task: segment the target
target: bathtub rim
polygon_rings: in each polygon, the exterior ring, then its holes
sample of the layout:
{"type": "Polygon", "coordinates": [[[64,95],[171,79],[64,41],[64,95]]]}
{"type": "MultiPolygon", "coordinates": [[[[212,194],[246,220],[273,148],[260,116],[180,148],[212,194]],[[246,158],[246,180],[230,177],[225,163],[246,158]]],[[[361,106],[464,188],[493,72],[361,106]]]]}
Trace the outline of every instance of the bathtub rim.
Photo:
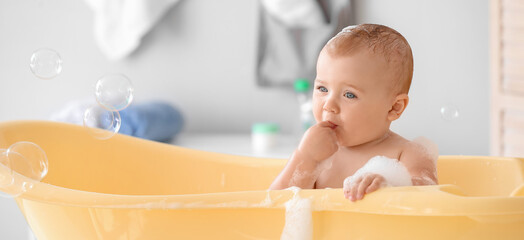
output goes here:
{"type": "MultiPolygon", "coordinates": [[[[395,187],[382,189],[366,196],[364,200],[353,203],[343,197],[342,189],[328,189],[300,190],[300,196],[313,199],[313,211],[342,211],[389,215],[444,216],[455,216],[524,214],[524,196],[496,196],[476,197],[464,196],[455,185],[435,185],[430,186],[395,187]],[[420,202],[425,203],[423,207],[420,202]]],[[[19,202],[30,201],[65,206],[93,208],[135,208],[158,209],[188,209],[211,208],[285,208],[285,202],[293,198],[293,190],[267,190],[169,195],[122,195],[84,191],[62,187],[43,182],[36,182],[26,177],[25,181],[33,182],[33,188],[15,199],[19,202]],[[268,193],[272,201],[266,201],[268,193]]],[[[0,128],[18,125],[34,125],[61,126],[78,130],[83,127],[77,125],[47,121],[24,120],[20,121],[0,122],[0,128]]],[[[513,161],[517,158],[503,157],[475,156],[440,156],[439,159],[461,159],[476,158],[509,160],[513,161]]],[[[119,138],[135,139],[148,144],[164,144],[117,134],[119,138]]],[[[187,149],[182,147],[166,144],[164,145],[187,149]]],[[[277,164],[276,160],[271,164],[277,164]]],[[[242,163],[247,165],[254,163],[242,163]]],[[[223,155],[228,154],[216,153],[223,155]]]]}
{"type": "MultiPolygon", "coordinates": [[[[524,196],[510,197],[495,196],[481,197],[474,197],[462,196],[455,185],[447,184],[443,185],[398,187],[384,188],[366,196],[364,201],[352,202],[344,198],[342,189],[308,189],[299,191],[299,197],[312,199],[312,211],[336,211],[388,215],[421,216],[487,216],[524,215],[524,196]]],[[[90,192],[65,188],[45,183],[36,182],[32,189],[16,198],[17,202],[22,203],[29,201],[71,207],[125,209],[199,209],[222,208],[268,208],[285,209],[285,203],[294,197],[294,191],[289,189],[283,190],[269,190],[170,195],[124,195],[90,192]]]]}

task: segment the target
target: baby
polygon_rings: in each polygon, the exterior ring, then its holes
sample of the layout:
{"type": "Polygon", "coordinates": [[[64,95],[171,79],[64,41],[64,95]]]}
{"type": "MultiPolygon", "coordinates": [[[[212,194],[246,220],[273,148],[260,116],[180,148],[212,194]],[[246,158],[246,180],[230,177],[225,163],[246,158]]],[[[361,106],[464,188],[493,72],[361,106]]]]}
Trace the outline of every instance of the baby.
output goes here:
{"type": "Polygon", "coordinates": [[[317,123],[307,130],[297,148],[282,171],[272,184],[269,189],[283,189],[293,186],[301,188],[343,188],[345,197],[353,201],[362,199],[364,195],[385,186],[410,185],[424,185],[437,184],[436,167],[436,156],[422,144],[404,138],[390,130],[390,123],[401,116],[409,101],[408,94],[413,73],[413,59],[411,49],[406,39],[395,30],[382,25],[363,24],[345,28],[326,44],[320,53],[317,63],[317,76],[314,83],[313,104],[313,113],[317,123]],[[395,184],[388,171],[404,171],[408,182],[395,184]],[[373,161],[375,165],[390,167],[377,171],[367,166],[373,161]],[[378,161],[391,161],[384,165],[375,164],[378,161]]]}

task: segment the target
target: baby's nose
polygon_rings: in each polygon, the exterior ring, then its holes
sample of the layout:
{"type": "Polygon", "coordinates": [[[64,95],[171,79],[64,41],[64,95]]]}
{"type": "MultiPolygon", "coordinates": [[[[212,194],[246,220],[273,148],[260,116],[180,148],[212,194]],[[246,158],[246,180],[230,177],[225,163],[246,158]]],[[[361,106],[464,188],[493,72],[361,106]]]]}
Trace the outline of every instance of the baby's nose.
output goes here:
{"type": "Polygon", "coordinates": [[[325,102],[323,106],[323,110],[327,112],[336,113],[338,113],[339,109],[337,104],[333,101],[328,100],[328,101],[325,102]]]}
{"type": "Polygon", "coordinates": [[[334,113],[335,112],[333,108],[328,106],[324,106],[323,110],[329,112],[333,112],[334,113]]]}

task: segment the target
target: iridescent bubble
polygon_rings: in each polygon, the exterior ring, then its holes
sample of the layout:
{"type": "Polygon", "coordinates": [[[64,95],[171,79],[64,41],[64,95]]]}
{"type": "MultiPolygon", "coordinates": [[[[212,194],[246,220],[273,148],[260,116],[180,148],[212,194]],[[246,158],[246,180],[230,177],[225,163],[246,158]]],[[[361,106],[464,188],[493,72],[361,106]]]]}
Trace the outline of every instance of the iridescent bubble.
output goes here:
{"type": "Polygon", "coordinates": [[[10,167],[9,161],[7,155],[7,149],[0,149],[0,188],[5,187],[11,186],[13,184],[14,180],[12,176],[12,170],[10,167]]]}
{"type": "Polygon", "coordinates": [[[111,75],[107,75],[103,77],[98,80],[95,86],[95,96],[98,103],[102,106],[108,110],[115,111],[119,111],[125,109],[132,102],[133,98],[133,94],[134,90],[130,80],[126,76],[119,74],[113,74],[111,75]]]}
{"type": "MultiPolygon", "coordinates": [[[[15,185],[15,174],[11,167],[10,161],[7,155],[7,149],[2,149],[0,153],[0,197],[6,198],[10,198],[17,197],[25,191],[21,188],[17,188],[15,185]]],[[[12,158],[17,154],[12,154],[12,158]]]]}
{"type": "Polygon", "coordinates": [[[440,112],[442,117],[446,120],[453,120],[459,117],[459,111],[457,107],[453,105],[448,105],[441,107],[440,112]]]}
{"type": "Polygon", "coordinates": [[[40,181],[47,175],[48,169],[48,161],[45,152],[37,145],[31,142],[17,142],[6,150],[0,150],[0,192],[1,190],[0,196],[5,197],[16,197],[31,189],[35,181],[40,181]]]}
{"type": "Polygon", "coordinates": [[[84,114],[83,123],[84,127],[88,130],[89,134],[98,139],[102,140],[109,139],[119,131],[121,124],[121,119],[120,114],[116,111],[110,111],[98,105],[94,105],[87,109],[84,114]]]}
{"type": "MultiPolygon", "coordinates": [[[[15,153],[19,154],[25,158],[25,162],[19,166],[13,164],[11,168],[15,171],[25,176],[40,182],[47,175],[48,171],[48,160],[46,155],[43,149],[35,143],[24,141],[11,145],[7,151],[8,157],[15,153]]],[[[11,160],[11,164],[19,162],[12,162],[11,160]]]]}
{"type": "Polygon", "coordinates": [[[57,76],[61,72],[62,68],[62,61],[60,55],[55,51],[51,49],[46,48],[42,48],[35,51],[32,55],[30,61],[30,68],[35,76],[41,79],[51,79],[57,76]]]}

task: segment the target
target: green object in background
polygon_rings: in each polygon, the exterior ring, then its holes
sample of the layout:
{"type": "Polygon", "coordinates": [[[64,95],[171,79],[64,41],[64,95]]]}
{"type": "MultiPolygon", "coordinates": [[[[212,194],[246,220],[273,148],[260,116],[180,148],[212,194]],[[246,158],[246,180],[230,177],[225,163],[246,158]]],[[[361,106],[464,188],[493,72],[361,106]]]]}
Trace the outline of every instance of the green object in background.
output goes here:
{"type": "Polygon", "coordinates": [[[252,127],[252,132],[255,133],[278,133],[279,131],[279,125],[275,123],[254,123],[252,127]]]}
{"type": "Polygon", "coordinates": [[[310,84],[308,80],[304,78],[299,78],[295,80],[294,84],[294,88],[295,92],[307,92],[309,90],[310,86],[310,84]]]}

